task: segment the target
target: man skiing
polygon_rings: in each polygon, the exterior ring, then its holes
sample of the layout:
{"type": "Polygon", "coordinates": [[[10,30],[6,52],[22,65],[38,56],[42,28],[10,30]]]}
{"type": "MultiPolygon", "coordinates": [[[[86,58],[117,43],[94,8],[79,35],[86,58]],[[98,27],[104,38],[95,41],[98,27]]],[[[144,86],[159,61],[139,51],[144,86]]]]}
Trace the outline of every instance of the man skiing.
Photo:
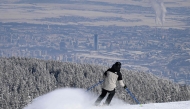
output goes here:
{"type": "Polygon", "coordinates": [[[112,99],[115,94],[116,82],[118,81],[120,85],[124,88],[126,88],[126,86],[123,82],[122,77],[122,75],[120,71],[121,67],[121,63],[119,62],[115,62],[117,63],[113,64],[111,68],[110,68],[103,74],[104,80],[102,88],[102,92],[100,96],[99,96],[95,102],[95,104],[97,107],[106,95],[108,92],[109,94],[104,104],[105,105],[109,105],[112,99]]]}

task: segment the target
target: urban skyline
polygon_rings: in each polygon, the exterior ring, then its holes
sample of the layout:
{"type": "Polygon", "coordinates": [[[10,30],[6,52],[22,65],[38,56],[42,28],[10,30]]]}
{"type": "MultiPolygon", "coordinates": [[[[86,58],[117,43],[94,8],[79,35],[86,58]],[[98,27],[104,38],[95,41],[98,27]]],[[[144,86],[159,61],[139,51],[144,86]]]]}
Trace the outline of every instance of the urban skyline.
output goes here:
{"type": "Polygon", "coordinates": [[[0,5],[0,14],[4,16],[0,16],[0,57],[10,57],[12,56],[38,58],[48,60],[55,60],[67,62],[87,63],[91,64],[102,65],[110,67],[113,62],[118,61],[122,61],[122,67],[131,70],[143,71],[172,79],[176,82],[184,83],[188,83],[190,79],[189,67],[190,63],[190,55],[189,48],[190,50],[189,37],[190,31],[189,24],[189,8],[187,1],[173,1],[167,0],[157,3],[153,2],[152,4],[147,1],[137,1],[129,0],[127,3],[125,0],[113,1],[58,1],[51,2],[49,1],[31,1],[29,0],[25,1],[20,0],[16,1],[3,1],[0,5]],[[97,33],[97,42],[95,37],[97,33]]]}

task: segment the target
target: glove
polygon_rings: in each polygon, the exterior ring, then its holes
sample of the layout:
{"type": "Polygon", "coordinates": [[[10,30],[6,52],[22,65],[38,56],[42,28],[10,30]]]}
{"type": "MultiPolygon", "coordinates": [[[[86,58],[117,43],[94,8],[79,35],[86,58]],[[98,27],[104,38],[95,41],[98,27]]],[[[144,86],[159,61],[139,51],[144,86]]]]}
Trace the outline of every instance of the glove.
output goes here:
{"type": "Polygon", "coordinates": [[[126,89],[128,87],[126,85],[122,88],[126,89]]]}

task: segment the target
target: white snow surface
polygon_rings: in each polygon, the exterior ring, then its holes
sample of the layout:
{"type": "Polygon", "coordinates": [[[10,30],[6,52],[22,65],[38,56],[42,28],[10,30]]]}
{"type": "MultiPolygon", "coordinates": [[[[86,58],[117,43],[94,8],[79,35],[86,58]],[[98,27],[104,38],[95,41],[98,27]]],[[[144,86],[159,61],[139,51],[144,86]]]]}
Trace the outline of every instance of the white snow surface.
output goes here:
{"type": "MultiPolygon", "coordinates": [[[[44,95],[40,96],[35,99],[29,104],[23,109],[190,109],[190,101],[171,102],[165,103],[153,103],[138,105],[132,105],[128,104],[123,101],[118,99],[115,96],[113,99],[110,106],[94,106],[94,103],[97,98],[99,95],[94,94],[83,89],[69,88],[61,88],[63,89],[58,89],[44,95]]],[[[102,102],[104,102],[106,97],[108,96],[106,96],[102,102]]]]}

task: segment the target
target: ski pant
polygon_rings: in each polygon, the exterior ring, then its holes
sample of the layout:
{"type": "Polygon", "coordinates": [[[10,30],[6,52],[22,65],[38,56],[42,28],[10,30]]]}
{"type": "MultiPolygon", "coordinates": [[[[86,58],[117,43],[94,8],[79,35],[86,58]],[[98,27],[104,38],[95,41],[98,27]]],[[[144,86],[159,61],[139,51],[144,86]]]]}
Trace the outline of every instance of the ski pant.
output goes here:
{"type": "Polygon", "coordinates": [[[109,94],[105,102],[105,105],[109,105],[112,99],[115,94],[115,89],[111,91],[108,91],[102,88],[102,93],[101,94],[95,102],[95,105],[99,105],[100,103],[106,95],[108,92],[109,94]]]}

